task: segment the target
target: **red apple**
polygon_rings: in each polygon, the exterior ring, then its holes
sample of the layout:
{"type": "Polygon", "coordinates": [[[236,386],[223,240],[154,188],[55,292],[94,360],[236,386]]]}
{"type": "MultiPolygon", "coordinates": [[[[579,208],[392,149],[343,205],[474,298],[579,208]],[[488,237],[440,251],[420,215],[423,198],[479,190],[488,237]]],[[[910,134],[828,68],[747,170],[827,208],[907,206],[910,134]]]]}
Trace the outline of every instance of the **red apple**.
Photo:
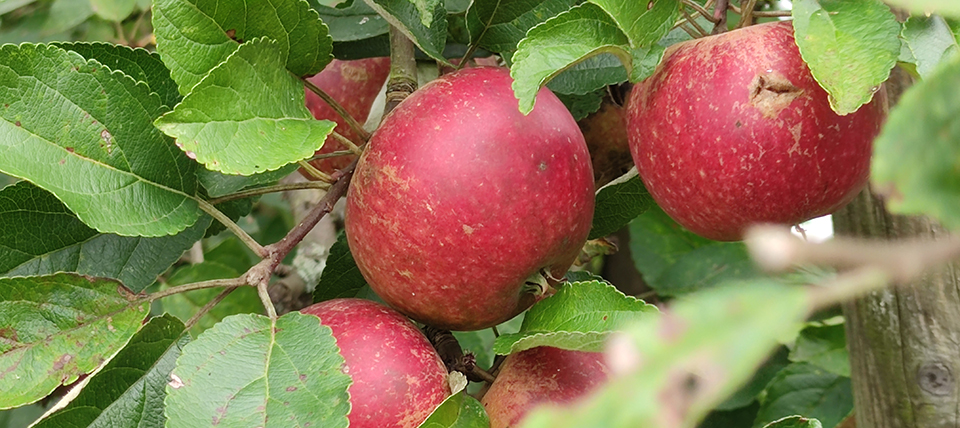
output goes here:
{"type": "Polygon", "coordinates": [[[834,211],[849,201],[867,183],[872,141],[878,133],[886,113],[884,91],[878,92],[874,100],[854,113],[841,117],[830,109],[827,93],[818,85],[800,56],[790,22],[777,22],[754,26],[671,46],[653,75],[634,89],[628,104],[628,129],[632,155],[643,180],[654,199],[675,221],[696,233],[715,240],[739,240],[747,226],[760,222],[795,224],[834,211]]]}
{"type": "Polygon", "coordinates": [[[566,404],[586,395],[608,379],[607,369],[603,362],[603,353],[564,350],[551,347],[538,347],[510,355],[506,358],[496,379],[484,395],[481,401],[490,418],[492,428],[516,427],[524,416],[536,405],[549,403],[556,404],[566,404]]]}
{"type": "Polygon", "coordinates": [[[526,117],[519,112],[507,69],[482,67],[465,69],[440,77],[408,97],[384,120],[362,155],[347,196],[345,224],[350,249],[364,278],[384,301],[417,321],[447,330],[474,330],[489,327],[509,319],[529,307],[548,290],[544,277],[561,277],[576,258],[588,234],[593,216],[594,188],[589,155],[579,128],[565,106],[547,89],[540,90],[534,110],[526,117]]]}
{"type": "MultiPolygon", "coordinates": [[[[324,70],[307,79],[321,89],[343,106],[346,111],[362,125],[367,118],[374,100],[379,93],[389,73],[389,58],[369,58],[360,60],[344,61],[334,59],[324,70]]],[[[306,88],[306,105],[316,119],[333,121],[337,124],[335,131],[356,143],[360,143],[357,135],[344,119],[316,94],[306,88]]],[[[338,157],[311,161],[312,165],[324,172],[331,173],[350,164],[354,156],[338,157]]],[[[329,137],[317,154],[328,153],[347,149],[333,137],[329,137]]],[[[305,177],[311,178],[307,173],[300,171],[305,177]]]]}
{"type": "Polygon", "coordinates": [[[446,378],[447,372],[439,356],[420,330],[406,318],[392,309],[372,301],[359,299],[333,299],[301,309],[302,313],[320,317],[320,323],[330,328],[345,362],[342,370],[354,380],[349,389],[351,408],[348,417],[350,428],[366,427],[375,428],[395,427],[399,428],[418,427],[450,393],[446,378]]]}

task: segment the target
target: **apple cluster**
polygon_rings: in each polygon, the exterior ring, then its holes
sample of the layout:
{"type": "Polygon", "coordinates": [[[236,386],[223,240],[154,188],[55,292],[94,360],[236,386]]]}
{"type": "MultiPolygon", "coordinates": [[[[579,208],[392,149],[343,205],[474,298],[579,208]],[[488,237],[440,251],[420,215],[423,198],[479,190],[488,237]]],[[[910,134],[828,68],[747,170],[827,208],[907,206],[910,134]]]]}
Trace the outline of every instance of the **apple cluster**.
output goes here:
{"type": "MultiPolygon", "coordinates": [[[[739,240],[747,226],[758,223],[795,224],[840,208],[865,185],[872,143],[887,112],[882,92],[856,112],[841,117],[831,109],[829,97],[811,75],[795,43],[790,22],[759,25],[671,46],[653,75],[633,88],[625,109],[609,104],[579,125],[556,96],[543,87],[529,116],[519,113],[507,69],[496,67],[467,68],[444,75],[412,94],[384,119],[361,156],[347,195],[345,225],[349,247],[364,278],[389,307],[360,299],[339,299],[304,308],[332,330],[351,378],[351,427],[414,427],[450,394],[443,361],[410,319],[445,330],[478,330],[509,320],[549,294],[580,253],[592,223],[595,182],[603,182],[632,158],[647,189],[663,210],[681,225],[711,240],[739,240]]],[[[494,428],[515,426],[535,404],[567,403],[591,391],[608,377],[601,354],[540,347],[509,355],[482,400],[494,428]]],[[[387,62],[378,59],[356,64],[336,62],[315,78],[316,84],[342,100],[352,115],[364,118],[386,75],[387,62]],[[362,76],[363,84],[350,83],[347,75],[362,76]]],[[[337,115],[307,96],[315,116],[338,121],[337,132],[356,138],[337,115]]],[[[341,161],[317,164],[328,173],[347,164],[341,161]]]]}

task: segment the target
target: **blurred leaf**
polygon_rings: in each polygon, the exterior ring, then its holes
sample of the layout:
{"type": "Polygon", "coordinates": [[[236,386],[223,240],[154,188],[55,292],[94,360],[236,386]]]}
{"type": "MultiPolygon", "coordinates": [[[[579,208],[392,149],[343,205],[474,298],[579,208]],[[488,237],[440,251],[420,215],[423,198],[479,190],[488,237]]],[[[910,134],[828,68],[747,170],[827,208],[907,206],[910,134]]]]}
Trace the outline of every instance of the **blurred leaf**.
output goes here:
{"type": "Polygon", "coordinates": [[[329,28],[330,34],[334,42],[362,40],[387,33],[389,29],[389,24],[363,0],[349,0],[336,7],[330,7],[315,5],[314,9],[318,12],[321,19],[329,28]]]}
{"type": "Polygon", "coordinates": [[[877,0],[794,0],[792,12],[797,45],[813,76],[828,93],[831,106],[838,114],[845,115],[853,112],[869,101],[880,84],[887,79],[900,53],[900,43],[898,38],[900,26],[889,7],[877,0]]]}
{"type": "Polygon", "coordinates": [[[513,51],[517,49],[517,45],[524,37],[529,29],[560,13],[565,11],[577,3],[572,0],[476,0],[471,3],[466,15],[466,21],[471,43],[493,52],[513,51]]]}
{"type": "Polygon", "coordinates": [[[938,13],[945,16],[960,17],[960,4],[954,0],[886,0],[892,5],[898,6],[909,10],[917,14],[938,13]]]}
{"type": "Polygon", "coordinates": [[[486,412],[484,408],[478,400],[463,392],[450,395],[423,423],[419,425],[419,428],[489,428],[490,422],[486,412]]]}
{"type": "Polygon", "coordinates": [[[4,0],[0,2],[0,15],[6,14],[22,7],[36,2],[36,0],[4,0]]]}
{"type": "Polygon", "coordinates": [[[712,287],[726,280],[756,277],[758,273],[743,244],[738,242],[719,242],[700,237],[688,231],[668,217],[659,207],[654,206],[630,223],[631,238],[630,243],[631,254],[638,270],[648,285],[662,295],[680,295],[706,288],[712,287]]]}
{"type": "Polygon", "coordinates": [[[812,364],[831,373],[849,378],[851,373],[844,326],[843,324],[808,326],[802,330],[790,355],[790,360],[796,362],[804,362],[812,364]]]}
{"type": "Polygon", "coordinates": [[[599,54],[576,64],[557,75],[547,85],[553,92],[568,94],[586,94],[611,85],[625,82],[628,76],[622,62],[615,56],[611,54],[599,54]]]}
{"type": "Polygon", "coordinates": [[[27,427],[32,423],[37,420],[51,407],[56,403],[52,401],[45,406],[37,403],[6,410],[0,410],[0,428],[20,428],[27,427]]]}
{"type": "Polygon", "coordinates": [[[627,173],[599,189],[596,195],[595,208],[592,227],[588,239],[596,239],[613,233],[627,225],[634,219],[655,205],[655,203],[645,188],[642,181],[639,177],[635,166],[627,173]]]}
{"type": "Polygon", "coordinates": [[[602,104],[603,98],[605,95],[605,90],[599,90],[597,91],[581,95],[564,94],[560,93],[555,94],[570,112],[574,119],[578,121],[599,110],[602,104]]]}
{"type": "Polygon", "coordinates": [[[800,416],[789,416],[765,425],[763,428],[823,428],[822,424],[816,419],[812,419],[800,416]]]}
{"type": "Polygon", "coordinates": [[[98,279],[72,274],[63,273],[40,277],[0,278],[0,318],[3,322],[0,332],[0,380],[0,410],[35,402],[47,395],[59,386],[73,383],[80,375],[91,372],[123,346],[141,326],[141,322],[148,314],[148,302],[136,303],[136,296],[115,280],[98,279]]]}
{"type": "Polygon", "coordinates": [[[93,59],[113,70],[121,71],[139,82],[145,82],[149,87],[151,91],[157,93],[166,107],[165,111],[172,109],[181,99],[176,84],[171,78],[168,70],[161,60],[158,54],[149,52],[141,48],[134,49],[125,46],[106,43],[56,43],[57,46],[66,50],[76,52],[88,60],[93,59]]]}
{"type": "MultiPolygon", "coordinates": [[[[238,314],[262,313],[263,309],[262,303],[253,287],[244,286],[235,290],[203,316],[194,326],[190,328],[190,332],[195,336],[212,327],[228,316],[238,314]]],[[[241,275],[244,271],[237,271],[225,265],[212,261],[205,261],[197,264],[185,266],[175,271],[161,288],[162,290],[175,286],[191,283],[216,279],[224,279],[235,278],[241,275]]],[[[224,290],[222,287],[196,290],[167,297],[160,301],[161,309],[183,320],[188,320],[201,308],[224,290]]]]}
{"type": "Polygon", "coordinates": [[[518,50],[512,57],[511,75],[514,79],[513,89],[519,102],[521,112],[528,113],[534,108],[535,97],[540,87],[562,71],[587,58],[603,53],[612,53],[625,64],[630,64],[629,40],[620,30],[614,20],[597,6],[591,3],[586,3],[570,9],[530,29],[525,37],[518,45],[518,50]]]}
{"type": "Polygon", "coordinates": [[[184,325],[173,316],[165,315],[150,320],[115,357],[93,376],[76,397],[64,407],[45,418],[32,428],[52,428],[80,426],[91,428],[135,428],[163,426],[163,401],[169,374],[173,369],[181,348],[189,342],[189,335],[184,333],[184,325]]]}
{"type": "Polygon", "coordinates": [[[51,34],[59,33],[67,31],[86,21],[94,12],[90,1],[76,0],[54,0],[49,9],[49,15],[43,27],[44,33],[51,34]]]}
{"type": "Polygon", "coordinates": [[[30,183],[24,181],[0,190],[0,223],[9,226],[0,232],[0,277],[42,275],[60,272],[76,272],[85,275],[118,279],[134,292],[141,292],[181,256],[183,252],[201,238],[211,219],[206,215],[194,225],[177,235],[153,238],[123,237],[111,234],[101,234],[85,225],[54,196],[30,183]]]}
{"type": "Polygon", "coordinates": [[[778,338],[794,329],[794,325],[806,316],[809,300],[804,289],[782,286],[768,280],[759,279],[707,290],[677,300],[659,317],[646,317],[624,329],[625,333],[607,346],[607,359],[612,377],[609,383],[586,399],[573,405],[540,407],[527,416],[522,428],[582,428],[622,426],[661,426],[664,420],[674,421],[674,426],[693,426],[716,405],[750,378],[760,364],[777,344],[778,338]]]}
{"type": "Polygon", "coordinates": [[[715,410],[709,413],[705,419],[696,428],[741,428],[750,427],[755,419],[760,404],[754,401],[748,406],[739,408],[732,410],[715,410]]]}
{"type": "Polygon", "coordinates": [[[179,87],[180,93],[185,95],[212,70],[237,51],[240,43],[260,37],[265,37],[277,42],[273,46],[280,61],[294,76],[306,76],[316,74],[332,60],[332,40],[325,25],[305,1],[295,0],[208,2],[196,0],[155,0],[152,9],[152,21],[157,44],[157,50],[179,87]]]}
{"type": "Polygon", "coordinates": [[[53,193],[85,223],[102,232],[130,236],[160,236],[176,234],[196,222],[203,213],[193,197],[197,189],[196,164],[172,146],[172,142],[151,124],[165,109],[158,96],[126,75],[114,73],[94,60],[86,61],[77,54],[53,46],[19,45],[0,46],[0,59],[5,77],[0,85],[0,101],[4,106],[0,124],[6,135],[0,142],[0,170],[7,174],[27,179],[53,193]],[[54,108],[58,114],[37,114],[54,108]]]}
{"type": "Polygon", "coordinates": [[[242,45],[231,57],[211,71],[174,110],[160,117],[155,125],[165,133],[178,139],[177,145],[190,156],[210,169],[228,174],[248,175],[278,169],[285,165],[311,157],[337,124],[328,120],[317,121],[306,108],[302,83],[283,68],[278,43],[265,39],[255,39],[242,45]]]}
{"type": "Polygon", "coordinates": [[[340,231],[336,241],[330,249],[330,254],[326,261],[320,280],[313,293],[313,302],[316,303],[337,298],[356,297],[360,291],[367,283],[356,264],[348,245],[345,231],[340,231]]]}
{"type": "Polygon", "coordinates": [[[346,427],[350,407],[347,389],[351,381],[349,376],[342,372],[343,361],[329,328],[321,325],[315,316],[291,312],[273,322],[267,317],[256,315],[235,315],[225,319],[184,347],[167,387],[166,412],[168,426],[187,427],[220,425],[228,427],[287,427],[291,426],[346,427]]]}
{"type": "Polygon", "coordinates": [[[889,116],[880,135],[875,141],[871,169],[871,180],[878,190],[885,195],[886,206],[891,212],[906,215],[927,215],[938,220],[948,228],[957,229],[960,225],[960,163],[960,99],[956,95],[960,82],[960,53],[945,61],[927,78],[907,90],[889,116]]]}
{"type": "MultiPolygon", "coordinates": [[[[759,369],[755,372],[750,380],[732,395],[715,407],[715,410],[731,410],[745,407],[756,401],[758,397],[764,390],[771,380],[784,368],[788,366],[791,362],[788,357],[790,351],[784,346],[780,346],[774,354],[769,357],[759,369]]],[[[738,425],[745,427],[751,425],[754,421],[757,410],[755,409],[748,423],[738,425]]]]}
{"type": "Polygon", "coordinates": [[[801,415],[805,417],[818,419],[824,426],[834,427],[853,411],[853,399],[850,378],[826,372],[815,365],[804,363],[794,363],[782,370],[770,383],[766,389],[766,394],[753,427],[762,427],[771,422],[786,416],[801,415]]]}
{"type": "MultiPolygon", "coordinates": [[[[93,10],[98,16],[108,21],[121,22],[133,12],[136,6],[136,0],[89,0],[93,10]]],[[[85,0],[75,0],[73,1],[81,2],[85,0]]]]}
{"type": "Polygon", "coordinates": [[[443,55],[447,34],[446,12],[442,2],[437,2],[433,10],[432,26],[426,26],[421,19],[421,15],[416,6],[409,0],[365,0],[367,4],[404,34],[412,41],[425,53],[440,62],[450,64],[443,55]]]}
{"type": "Polygon", "coordinates": [[[609,14],[618,24],[620,28],[630,40],[630,44],[633,48],[648,47],[657,42],[671,30],[681,15],[680,0],[652,0],[646,3],[640,2],[626,2],[619,0],[591,0],[609,14]]]}
{"type": "Polygon", "coordinates": [[[658,312],[655,306],[647,304],[641,300],[625,295],[609,283],[596,281],[565,283],[556,294],[537,303],[526,313],[520,331],[514,334],[503,334],[496,339],[493,349],[496,354],[504,355],[540,346],[550,346],[565,349],[600,352],[603,343],[610,333],[623,327],[629,323],[655,316],[658,312]]]}
{"type": "Polygon", "coordinates": [[[927,78],[941,61],[960,51],[957,40],[951,29],[942,17],[933,15],[931,16],[912,16],[904,24],[901,34],[905,44],[909,49],[917,66],[917,71],[921,77],[927,78]]]}

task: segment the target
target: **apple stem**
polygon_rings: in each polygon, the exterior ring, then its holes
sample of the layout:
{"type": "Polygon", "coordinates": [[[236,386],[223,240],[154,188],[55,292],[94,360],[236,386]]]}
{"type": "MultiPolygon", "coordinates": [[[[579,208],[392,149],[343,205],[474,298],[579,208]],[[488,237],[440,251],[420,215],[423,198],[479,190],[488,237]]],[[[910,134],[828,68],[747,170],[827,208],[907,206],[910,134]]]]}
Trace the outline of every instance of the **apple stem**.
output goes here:
{"type": "Polygon", "coordinates": [[[727,0],[717,0],[714,7],[713,20],[715,24],[711,34],[719,34],[727,30],[727,12],[729,1],[727,0]]]}
{"type": "Polygon", "coordinates": [[[499,331],[497,327],[498,326],[492,326],[491,329],[496,338],[497,337],[501,336],[500,335],[499,331]]]}
{"type": "Polygon", "coordinates": [[[384,118],[390,112],[404,99],[417,89],[417,69],[414,55],[415,51],[413,42],[392,24],[389,31],[390,49],[390,72],[387,85],[386,96],[386,101],[384,109],[384,118]]]}
{"type": "Polygon", "coordinates": [[[318,181],[301,181],[303,182],[287,183],[250,189],[215,198],[208,200],[208,203],[214,205],[229,201],[272,193],[282,192],[296,190],[302,190],[313,189],[326,190],[330,187],[329,183],[318,181]]]}
{"type": "Polygon", "coordinates": [[[330,134],[336,139],[352,153],[358,156],[362,154],[362,149],[357,145],[353,142],[344,136],[334,131],[330,134]]]}
{"type": "Polygon", "coordinates": [[[209,202],[198,198],[193,199],[198,203],[199,208],[211,216],[222,224],[235,235],[256,254],[261,257],[265,257],[267,253],[263,246],[262,246],[238,225],[209,202]]]}
{"type": "Polygon", "coordinates": [[[754,9],[756,5],[756,0],[741,0],[740,15],[740,19],[735,28],[742,28],[753,24],[754,14],[754,9]]]}
{"type": "Polygon", "coordinates": [[[158,300],[165,297],[190,291],[212,288],[223,287],[235,287],[245,285],[245,281],[241,276],[240,278],[222,279],[218,279],[192,283],[172,287],[152,293],[145,297],[144,301],[151,302],[158,300]]]}
{"type": "Polygon", "coordinates": [[[329,183],[333,183],[335,180],[329,175],[321,171],[306,161],[299,161],[298,163],[304,171],[306,171],[311,177],[323,182],[329,183]]]}
{"type": "Polygon", "coordinates": [[[715,23],[719,20],[714,17],[712,13],[707,10],[702,6],[696,2],[691,0],[680,0],[684,5],[694,10],[701,16],[711,22],[715,23]]]}
{"type": "Polygon", "coordinates": [[[699,25],[696,21],[695,17],[691,16],[685,9],[682,9],[682,12],[688,23],[702,36],[699,37],[704,37],[708,34],[706,30],[699,25]]]}
{"type": "Polygon", "coordinates": [[[188,320],[185,324],[184,330],[188,330],[198,323],[201,318],[209,312],[212,308],[218,304],[240,286],[235,285],[226,288],[220,293],[208,302],[188,320]]]}
{"type": "Polygon", "coordinates": [[[345,108],[341,105],[327,93],[305,78],[301,78],[301,80],[307,88],[316,94],[334,110],[339,115],[345,120],[347,124],[364,142],[368,141],[370,137],[370,133],[365,130],[360,123],[347,112],[345,108]]]}

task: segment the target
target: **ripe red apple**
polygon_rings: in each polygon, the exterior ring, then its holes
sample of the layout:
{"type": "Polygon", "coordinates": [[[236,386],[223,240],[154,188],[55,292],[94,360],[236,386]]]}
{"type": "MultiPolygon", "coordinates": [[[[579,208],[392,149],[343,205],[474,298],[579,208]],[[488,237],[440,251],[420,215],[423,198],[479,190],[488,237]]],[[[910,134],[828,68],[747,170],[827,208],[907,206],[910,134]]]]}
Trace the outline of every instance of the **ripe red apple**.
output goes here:
{"type": "MultiPolygon", "coordinates": [[[[374,100],[379,93],[389,73],[389,58],[369,58],[359,60],[343,61],[334,59],[324,70],[307,79],[321,89],[343,106],[346,111],[362,125],[367,118],[374,100]]],[[[354,142],[359,143],[356,133],[347,125],[346,121],[315,93],[306,88],[306,105],[316,119],[333,121],[337,124],[335,131],[354,142]]],[[[309,163],[327,174],[348,166],[353,159],[353,155],[315,160],[309,163]]],[[[316,154],[328,153],[347,149],[337,140],[329,136],[323,147],[316,154]]],[[[300,171],[305,177],[311,178],[307,173],[300,171]]]]}
{"type": "Polygon", "coordinates": [[[748,225],[762,222],[794,224],[834,211],[850,201],[867,181],[872,141],[878,133],[886,113],[884,91],[879,91],[872,102],[843,117],[830,110],[827,93],[819,86],[800,57],[790,22],[777,22],[754,26],[671,46],[653,75],[634,89],[628,104],[628,127],[632,155],[643,180],[654,199],[675,221],[696,233],[715,240],[739,240],[748,225]]]}
{"type": "Polygon", "coordinates": [[[492,428],[516,427],[524,416],[536,405],[549,403],[556,404],[566,404],[586,395],[608,379],[607,369],[603,362],[603,353],[564,350],[551,347],[537,347],[510,355],[506,358],[496,379],[484,395],[481,401],[490,418],[492,428]]]}
{"type": "Polygon", "coordinates": [[[480,67],[445,75],[416,91],[386,117],[361,158],[347,196],[345,224],[350,249],[361,272],[375,292],[389,304],[413,319],[435,327],[451,330],[474,330],[493,326],[522,312],[548,291],[543,277],[560,278],[575,260],[592,224],[594,187],[589,155],[579,128],[564,105],[546,88],[539,92],[534,110],[527,117],[519,113],[507,69],[480,67]]]}
{"type": "Polygon", "coordinates": [[[349,389],[351,408],[348,417],[350,428],[364,427],[375,428],[395,427],[399,428],[418,427],[450,393],[446,378],[447,372],[439,356],[420,330],[405,317],[393,310],[376,302],[360,299],[333,299],[301,309],[302,313],[320,317],[320,323],[330,328],[345,362],[343,371],[354,380],[349,389]]]}

